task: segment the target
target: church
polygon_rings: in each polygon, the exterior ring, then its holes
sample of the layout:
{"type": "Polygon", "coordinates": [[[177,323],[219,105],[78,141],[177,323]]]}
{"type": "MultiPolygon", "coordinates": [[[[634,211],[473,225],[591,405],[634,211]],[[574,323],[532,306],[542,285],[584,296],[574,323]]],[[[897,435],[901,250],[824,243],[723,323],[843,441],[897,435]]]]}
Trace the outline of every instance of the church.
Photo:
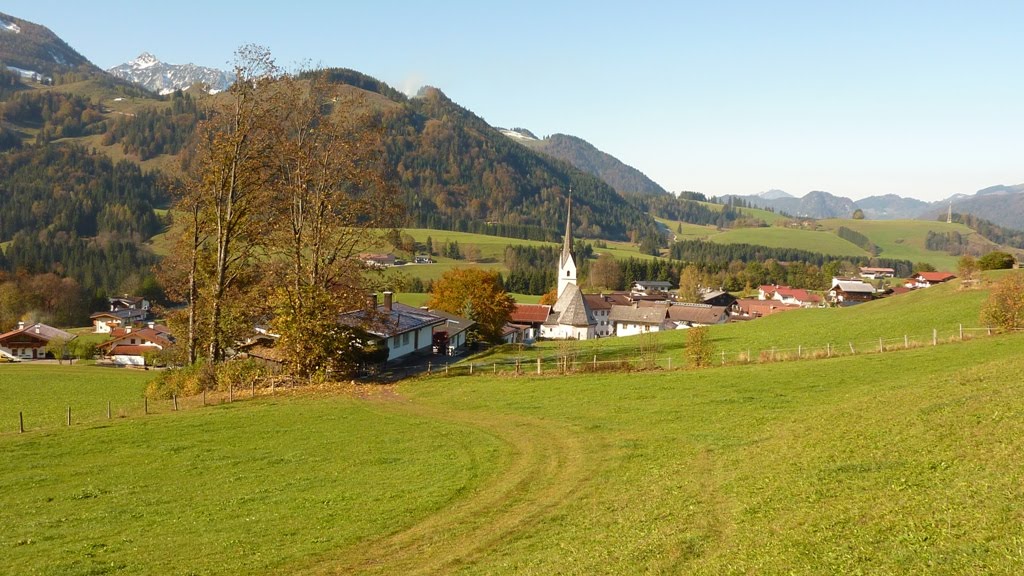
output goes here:
{"type": "Polygon", "coordinates": [[[570,195],[567,212],[567,220],[562,252],[559,261],[557,291],[557,299],[546,322],[541,327],[540,337],[550,339],[569,339],[586,340],[598,337],[598,323],[592,310],[577,284],[577,267],[572,255],[571,216],[571,195],[570,195]]]}

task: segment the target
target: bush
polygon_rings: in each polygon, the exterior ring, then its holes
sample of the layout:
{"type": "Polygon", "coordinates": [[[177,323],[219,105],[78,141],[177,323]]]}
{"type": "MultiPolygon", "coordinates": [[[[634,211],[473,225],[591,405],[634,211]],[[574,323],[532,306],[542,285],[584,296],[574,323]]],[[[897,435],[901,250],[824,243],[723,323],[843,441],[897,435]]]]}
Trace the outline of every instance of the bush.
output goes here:
{"type": "Polygon", "coordinates": [[[1005,276],[992,287],[989,297],[983,306],[981,312],[981,321],[987,325],[997,327],[1006,330],[1015,330],[1024,328],[1024,274],[1014,273],[1005,276]]]}
{"type": "Polygon", "coordinates": [[[689,365],[694,368],[700,368],[710,366],[713,350],[708,335],[708,331],[706,327],[695,327],[687,329],[685,354],[689,365]]]}

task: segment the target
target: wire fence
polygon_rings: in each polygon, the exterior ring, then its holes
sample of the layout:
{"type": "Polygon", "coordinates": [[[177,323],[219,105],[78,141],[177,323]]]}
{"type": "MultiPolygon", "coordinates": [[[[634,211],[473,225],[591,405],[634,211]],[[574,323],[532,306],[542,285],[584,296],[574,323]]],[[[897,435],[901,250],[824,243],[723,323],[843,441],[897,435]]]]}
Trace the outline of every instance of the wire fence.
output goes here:
{"type": "MultiPolygon", "coordinates": [[[[649,345],[638,345],[635,355],[626,357],[602,358],[600,354],[588,354],[575,350],[547,355],[534,355],[488,361],[432,362],[409,369],[434,376],[472,376],[476,375],[507,376],[538,376],[585,372],[597,372],[692,369],[684,347],[673,354],[667,354],[649,345]]],[[[873,338],[869,340],[837,340],[811,345],[798,344],[786,347],[748,348],[736,350],[714,349],[706,366],[717,366],[835,358],[845,356],[882,353],[965,341],[981,336],[991,336],[999,331],[990,327],[965,327],[961,325],[951,331],[934,329],[928,334],[905,334],[901,336],[873,338]]]]}
{"type": "MultiPolygon", "coordinates": [[[[586,355],[571,346],[566,347],[566,352],[544,356],[523,356],[490,361],[471,361],[454,362],[436,358],[420,363],[410,363],[389,372],[376,380],[391,380],[414,376],[449,377],[491,376],[540,377],[573,373],[598,372],[666,371],[693,369],[687,360],[685,347],[674,354],[666,354],[649,344],[639,345],[636,354],[627,357],[601,358],[596,354],[586,355]]],[[[156,399],[144,397],[127,401],[96,400],[68,402],[61,413],[51,409],[28,409],[17,412],[17,426],[0,431],[0,435],[96,423],[117,419],[136,418],[219,405],[247,399],[290,392],[292,387],[252,383],[247,387],[205,391],[197,395],[156,399]]],[[[829,341],[821,344],[732,350],[714,350],[710,357],[709,366],[716,366],[824,359],[855,355],[882,353],[961,342],[978,337],[993,336],[999,330],[961,326],[951,332],[934,329],[931,333],[853,341],[829,341]]]]}

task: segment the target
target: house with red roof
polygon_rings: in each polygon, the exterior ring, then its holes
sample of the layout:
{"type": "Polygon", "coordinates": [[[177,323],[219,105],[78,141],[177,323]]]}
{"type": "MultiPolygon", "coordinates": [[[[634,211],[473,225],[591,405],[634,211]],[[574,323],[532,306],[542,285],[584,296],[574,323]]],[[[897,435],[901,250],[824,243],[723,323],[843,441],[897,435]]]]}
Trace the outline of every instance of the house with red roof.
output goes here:
{"type": "Polygon", "coordinates": [[[824,305],[824,298],[819,295],[811,293],[804,289],[800,289],[782,285],[761,285],[758,290],[760,300],[775,300],[784,304],[795,305],[803,307],[819,307],[824,305]]]}
{"type": "Polygon", "coordinates": [[[111,339],[97,346],[102,355],[108,358],[115,364],[127,366],[146,366],[145,355],[165,349],[173,345],[175,340],[170,331],[167,327],[150,322],[143,328],[134,328],[130,326],[122,328],[114,328],[111,333],[111,339]]]}
{"type": "Polygon", "coordinates": [[[908,280],[906,286],[910,288],[926,288],[941,283],[947,282],[956,278],[956,275],[948,272],[919,272],[908,280]]]}

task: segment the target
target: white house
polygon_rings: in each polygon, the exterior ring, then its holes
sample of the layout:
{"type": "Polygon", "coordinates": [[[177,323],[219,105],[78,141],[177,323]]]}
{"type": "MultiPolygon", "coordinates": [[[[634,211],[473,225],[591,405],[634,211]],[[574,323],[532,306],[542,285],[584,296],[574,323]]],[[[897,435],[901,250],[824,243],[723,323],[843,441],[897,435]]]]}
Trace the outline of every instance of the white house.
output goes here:
{"type": "Polygon", "coordinates": [[[146,327],[140,328],[127,327],[114,329],[111,333],[112,338],[99,346],[100,351],[114,363],[119,365],[134,366],[145,366],[145,354],[165,349],[173,345],[174,339],[169,330],[164,326],[157,325],[151,322],[146,327]]]}
{"type": "Polygon", "coordinates": [[[670,329],[674,327],[667,322],[669,305],[660,303],[648,306],[639,306],[635,304],[631,306],[613,305],[609,314],[609,318],[613,325],[616,336],[628,336],[670,329]]]}
{"type": "Polygon", "coordinates": [[[369,298],[369,308],[345,313],[339,317],[339,322],[344,325],[361,328],[380,339],[388,347],[388,362],[416,353],[428,354],[432,351],[434,327],[446,323],[446,319],[433,314],[425,310],[393,302],[392,292],[384,292],[383,304],[378,305],[376,293],[369,298]]]}

